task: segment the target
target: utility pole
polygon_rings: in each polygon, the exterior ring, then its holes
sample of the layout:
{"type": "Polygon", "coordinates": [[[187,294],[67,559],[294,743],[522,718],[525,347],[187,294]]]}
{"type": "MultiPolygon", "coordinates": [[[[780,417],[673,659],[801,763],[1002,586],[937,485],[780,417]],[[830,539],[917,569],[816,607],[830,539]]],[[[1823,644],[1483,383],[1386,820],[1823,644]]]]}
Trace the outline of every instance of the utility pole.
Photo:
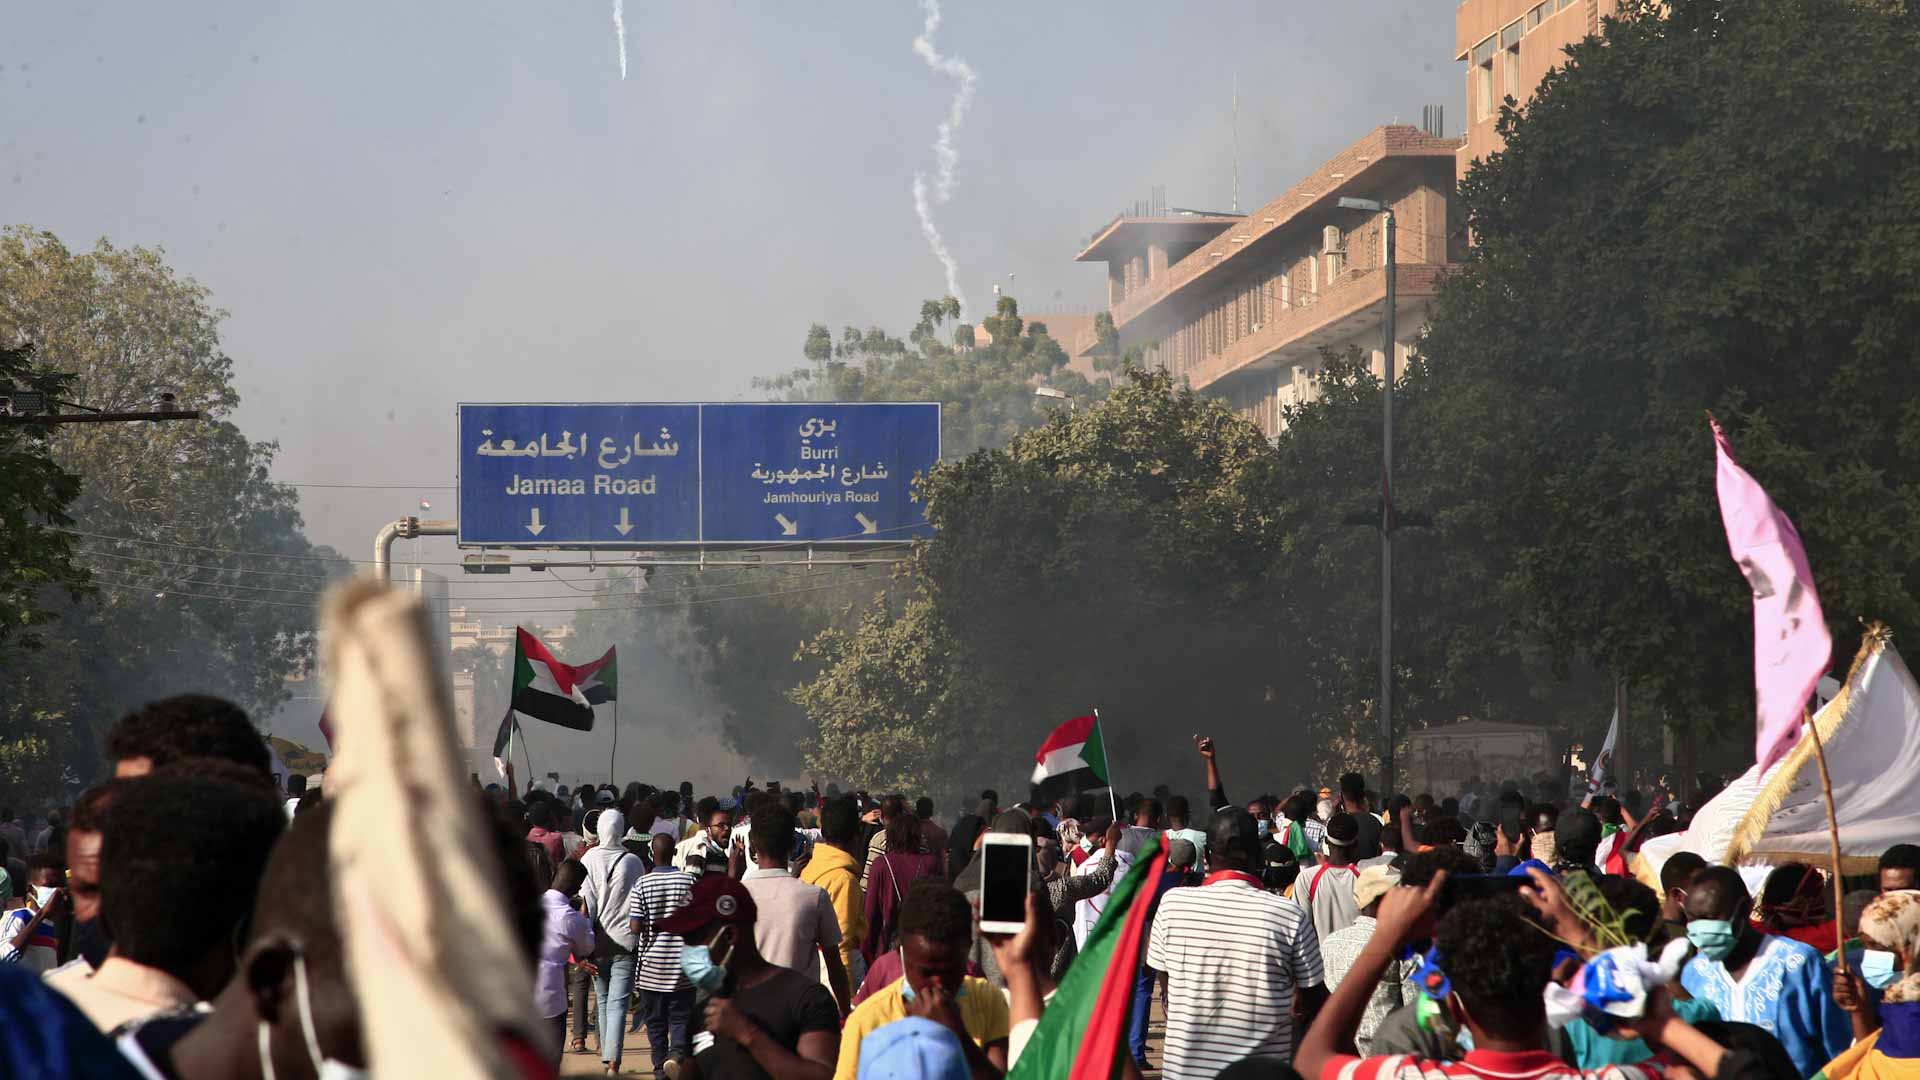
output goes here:
{"type": "Polygon", "coordinates": [[[141,421],[158,422],[203,420],[200,410],[180,410],[172,393],[161,393],[153,411],[107,412],[71,402],[59,401],[40,391],[22,389],[7,385],[0,385],[0,425],[53,425],[111,423],[141,421]],[[83,410],[75,413],[54,412],[60,407],[83,410]]]}
{"type": "Polygon", "coordinates": [[[1383,797],[1393,793],[1395,743],[1393,721],[1393,534],[1397,526],[1392,493],[1393,455],[1393,401],[1396,372],[1396,226],[1392,208],[1376,200],[1342,197],[1337,204],[1342,208],[1383,214],[1384,222],[1385,281],[1383,331],[1383,412],[1381,502],[1379,527],[1381,543],[1381,590],[1379,732],[1382,739],[1383,797]]]}

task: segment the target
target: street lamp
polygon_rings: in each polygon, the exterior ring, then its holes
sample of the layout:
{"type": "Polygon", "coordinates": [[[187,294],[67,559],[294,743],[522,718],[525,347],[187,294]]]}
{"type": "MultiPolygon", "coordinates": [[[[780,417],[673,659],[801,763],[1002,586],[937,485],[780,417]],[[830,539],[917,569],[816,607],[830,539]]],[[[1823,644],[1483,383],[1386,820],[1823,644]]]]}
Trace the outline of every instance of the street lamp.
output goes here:
{"type": "Polygon", "coordinates": [[[1382,795],[1390,796],[1393,790],[1394,746],[1392,706],[1393,580],[1392,561],[1393,533],[1396,525],[1391,486],[1393,466],[1393,394],[1396,371],[1396,297],[1395,218],[1392,209],[1378,200],[1346,197],[1337,200],[1341,209],[1384,214],[1385,293],[1384,312],[1382,464],[1380,533],[1381,539],[1381,599],[1379,725],[1384,745],[1382,795]]]}
{"type": "Polygon", "coordinates": [[[1041,398],[1059,401],[1066,401],[1071,409],[1077,407],[1076,399],[1072,395],[1054,388],[1043,386],[1035,387],[1034,396],[1041,398]]]}

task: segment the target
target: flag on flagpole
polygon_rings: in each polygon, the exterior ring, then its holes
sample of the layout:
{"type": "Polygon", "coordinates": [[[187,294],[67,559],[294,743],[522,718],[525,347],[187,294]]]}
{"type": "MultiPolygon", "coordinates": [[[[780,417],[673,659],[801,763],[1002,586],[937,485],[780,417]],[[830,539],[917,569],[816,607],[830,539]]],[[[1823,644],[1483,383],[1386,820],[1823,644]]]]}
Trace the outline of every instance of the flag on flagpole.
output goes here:
{"type": "Polygon", "coordinates": [[[1055,728],[1035,754],[1036,766],[1031,778],[1035,800],[1043,805],[1065,796],[1106,787],[1110,784],[1104,739],[1097,716],[1089,715],[1070,720],[1055,728]]]}
{"type": "Polygon", "coordinates": [[[1048,1006],[1008,1080],[1037,1080],[1067,1077],[1071,1080],[1110,1080],[1121,1057],[1131,1016],[1133,985],[1146,944],[1148,912],[1166,867],[1166,855],[1157,834],[1150,838],[1125,876],[1113,885],[1111,897],[1048,1006]]]}
{"type": "Polygon", "coordinates": [[[1757,705],[1755,755],[1762,772],[1786,754],[1797,739],[1807,702],[1830,660],[1831,640],[1814,585],[1813,576],[1798,532],[1755,479],[1735,462],[1726,434],[1710,416],[1716,447],[1718,500],[1732,556],[1751,586],[1754,606],[1754,661],[1757,705]]]}
{"type": "Polygon", "coordinates": [[[616,650],[612,647],[598,660],[579,666],[568,665],[557,660],[539,639],[522,627],[517,632],[511,703],[514,710],[528,717],[583,731],[591,731],[594,723],[593,705],[615,700],[617,691],[616,650]]]}
{"type": "Polygon", "coordinates": [[[497,771],[503,780],[506,777],[515,737],[524,738],[519,731],[514,709],[509,707],[503,716],[495,737],[492,750],[494,763],[497,771]]]}
{"type": "Polygon", "coordinates": [[[1590,771],[1589,792],[1598,793],[1607,781],[1618,734],[1619,711],[1616,705],[1602,748],[1595,759],[1590,771]]]}

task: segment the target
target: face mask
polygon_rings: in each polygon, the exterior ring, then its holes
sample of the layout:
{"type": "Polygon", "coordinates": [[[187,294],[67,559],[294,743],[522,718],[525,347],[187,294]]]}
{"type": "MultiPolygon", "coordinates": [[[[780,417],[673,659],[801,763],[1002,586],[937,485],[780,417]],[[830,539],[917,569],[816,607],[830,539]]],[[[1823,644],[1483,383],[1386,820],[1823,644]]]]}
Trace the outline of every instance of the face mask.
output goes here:
{"type": "MultiPolygon", "coordinates": [[[[903,976],[901,981],[903,1001],[910,1002],[916,999],[917,994],[911,983],[903,976]]],[[[953,996],[956,1001],[966,996],[966,984],[963,982],[953,996]]]]}
{"type": "Polygon", "coordinates": [[[33,886],[33,892],[36,909],[44,909],[52,900],[57,891],[57,887],[33,886]]]}
{"type": "MultiPolygon", "coordinates": [[[[304,954],[295,952],[295,989],[303,1035],[310,1061],[319,1080],[366,1080],[371,1075],[367,1069],[350,1065],[324,1056],[320,1049],[312,1016],[304,954]]],[[[262,1019],[257,1026],[257,1040],[263,1080],[277,1080],[273,1066],[270,1049],[270,1027],[262,1019]]]]}
{"type": "Polygon", "coordinates": [[[680,955],[680,966],[682,974],[687,978],[700,998],[710,997],[725,987],[728,975],[725,965],[730,958],[732,948],[730,940],[724,948],[725,954],[716,961],[710,947],[706,945],[684,945],[680,955]]]}
{"type": "Polygon", "coordinates": [[[1879,950],[1865,950],[1859,964],[1860,974],[1869,987],[1879,990],[1883,990],[1899,979],[1899,973],[1896,967],[1896,957],[1892,952],[1879,950]]]}
{"type": "Polygon", "coordinates": [[[1701,954],[1712,960],[1723,960],[1733,951],[1737,938],[1732,922],[1725,920],[1698,919],[1687,923],[1687,937],[1701,954]]]}

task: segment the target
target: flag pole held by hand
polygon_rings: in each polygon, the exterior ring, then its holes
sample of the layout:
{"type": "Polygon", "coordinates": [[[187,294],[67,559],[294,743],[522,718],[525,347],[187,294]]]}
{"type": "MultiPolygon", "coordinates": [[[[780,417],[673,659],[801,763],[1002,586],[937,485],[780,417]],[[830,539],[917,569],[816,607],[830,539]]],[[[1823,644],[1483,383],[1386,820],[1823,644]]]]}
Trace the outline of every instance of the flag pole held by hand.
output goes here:
{"type": "Polygon", "coordinates": [[[1835,798],[1822,741],[1813,717],[1809,712],[1805,721],[1808,734],[1814,745],[1824,795],[1830,838],[1832,866],[1832,886],[1835,909],[1834,914],[1836,929],[1836,973],[1844,975],[1849,971],[1845,950],[1846,939],[1844,921],[1844,887],[1842,873],[1842,856],[1835,798]]]}

